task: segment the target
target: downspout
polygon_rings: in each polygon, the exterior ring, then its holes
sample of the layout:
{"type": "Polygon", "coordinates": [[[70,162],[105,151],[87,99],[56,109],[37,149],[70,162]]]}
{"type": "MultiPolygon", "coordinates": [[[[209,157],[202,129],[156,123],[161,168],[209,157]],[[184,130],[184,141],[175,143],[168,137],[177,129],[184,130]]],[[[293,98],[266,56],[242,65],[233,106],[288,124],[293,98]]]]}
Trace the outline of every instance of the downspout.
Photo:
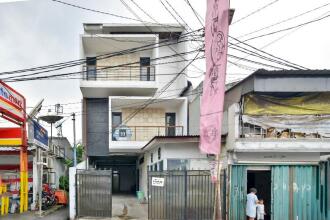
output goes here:
{"type": "Polygon", "coordinates": [[[188,97],[187,107],[187,135],[189,135],[190,134],[189,129],[189,124],[190,126],[189,119],[189,97],[187,95],[187,93],[192,85],[193,84],[189,81],[187,81],[187,85],[181,92],[179,96],[181,97],[185,96],[188,97]]]}

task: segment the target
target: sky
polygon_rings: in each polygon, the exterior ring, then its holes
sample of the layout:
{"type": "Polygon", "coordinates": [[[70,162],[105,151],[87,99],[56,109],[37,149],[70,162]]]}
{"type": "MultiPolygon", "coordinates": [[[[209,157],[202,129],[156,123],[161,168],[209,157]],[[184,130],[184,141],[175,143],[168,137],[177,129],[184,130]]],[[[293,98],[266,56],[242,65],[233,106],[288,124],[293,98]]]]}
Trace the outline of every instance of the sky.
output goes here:
{"type": "MultiPolygon", "coordinates": [[[[74,8],[49,0],[0,0],[0,72],[22,69],[79,59],[80,55],[80,36],[83,32],[82,23],[133,23],[131,21],[74,8]]],[[[249,41],[247,43],[282,58],[301,65],[311,69],[330,69],[330,31],[328,30],[330,18],[298,28],[249,41]]],[[[245,34],[328,3],[330,1],[320,0],[315,1],[305,0],[230,0],[230,6],[235,9],[233,22],[229,29],[231,36],[241,39],[247,39],[247,37],[239,37],[245,34]],[[245,17],[260,8],[264,8],[248,17],[245,17]]],[[[34,81],[8,83],[14,88],[26,96],[28,107],[32,107],[44,97],[44,107],[41,113],[46,113],[48,108],[54,109],[54,104],[59,103],[63,104],[65,115],[81,111],[81,102],[82,97],[79,87],[79,80],[42,80],[34,81]]],[[[89,8],[134,18],[119,0],[62,0],[69,3],[79,5],[89,8]]],[[[138,4],[160,22],[165,23],[177,23],[163,7],[159,0],[135,0],[138,4]]],[[[290,21],[266,30],[250,35],[249,37],[267,33],[299,24],[330,14],[330,5],[290,21]]],[[[231,82],[243,78],[261,66],[236,60],[231,58],[230,60],[240,67],[228,63],[227,70],[227,81],[231,82]]],[[[168,0],[193,30],[202,27],[184,0],[168,0]]],[[[190,0],[191,4],[201,16],[205,18],[206,8],[206,0],[190,0]]],[[[72,120],[67,120],[63,125],[63,133],[72,143],[72,120]]],[[[77,116],[77,140],[81,139],[81,116],[77,116]]],[[[134,8],[130,0],[125,0],[144,20],[151,21],[136,8],[134,8]]],[[[206,65],[201,61],[195,64],[204,71],[206,65]]],[[[58,73],[79,71],[78,66],[58,73]]],[[[191,78],[195,86],[200,82],[201,78],[191,78]]],[[[201,74],[191,70],[190,75],[193,76],[201,74]]],[[[238,53],[230,49],[229,53],[233,54],[238,53]]]]}

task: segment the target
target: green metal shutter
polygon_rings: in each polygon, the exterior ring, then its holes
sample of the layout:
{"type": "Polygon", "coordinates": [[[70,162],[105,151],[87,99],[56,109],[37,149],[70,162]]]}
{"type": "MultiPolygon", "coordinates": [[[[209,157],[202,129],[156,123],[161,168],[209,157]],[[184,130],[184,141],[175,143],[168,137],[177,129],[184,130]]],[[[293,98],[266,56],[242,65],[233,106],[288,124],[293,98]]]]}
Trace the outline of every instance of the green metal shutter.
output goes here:
{"type": "Polygon", "coordinates": [[[294,166],[293,185],[293,216],[292,214],[293,219],[306,220],[312,220],[319,219],[318,206],[317,198],[316,193],[317,176],[316,167],[312,166],[294,166]]]}
{"type": "Polygon", "coordinates": [[[246,166],[240,165],[233,165],[231,171],[231,177],[230,196],[231,194],[230,200],[229,215],[230,215],[229,219],[232,220],[245,220],[246,218],[245,212],[246,200],[247,189],[246,188],[247,184],[246,179],[247,181],[247,175],[246,166]]]}
{"type": "Polygon", "coordinates": [[[290,199],[289,186],[290,188],[289,179],[289,166],[272,166],[272,209],[271,207],[272,213],[272,220],[290,220],[289,214],[290,202],[289,197],[290,199]]]}

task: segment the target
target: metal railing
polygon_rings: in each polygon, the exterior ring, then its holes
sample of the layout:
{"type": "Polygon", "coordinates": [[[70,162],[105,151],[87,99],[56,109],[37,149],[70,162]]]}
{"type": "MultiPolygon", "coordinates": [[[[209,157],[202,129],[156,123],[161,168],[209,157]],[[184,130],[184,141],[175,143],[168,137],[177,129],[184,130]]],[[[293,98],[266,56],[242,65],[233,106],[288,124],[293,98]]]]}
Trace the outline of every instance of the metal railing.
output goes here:
{"type": "Polygon", "coordinates": [[[112,132],[112,140],[115,141],[148,141],[154,137],[157,136],[182,136],[183,134],[183,126],[116,126],[118,127],[113,127],[112,132]]]}
{"type": "Polygon", "coordinates": [[[262,139],[266,138],[271,139],[304,139],[302,138],[310,139],[315,139],[326,138],[328,137],[323,137],[319,134],[317,133],[313,133],[309,134],[298,132],[294,132],[289,129],[287,129],[280,131],[276,130],[275,128],[271,128],[265,129],[257,125],[252,124],[248,123],[243,123],[242,119],[241,121],[240,119],[240,137],[243,138],[249,138],[254,139],[252,138],[262,139]]]}
{"type": "Polygon", "coordinates": [[[84,67],[83,78],[84,80],[97,81],[111,81],[113,80],[118,81],[122,80],[123,81],[155,81],[155,67],[153,66],[127,66],[112,68],[107,68],[107,66],[86,66],[84,67]]]}

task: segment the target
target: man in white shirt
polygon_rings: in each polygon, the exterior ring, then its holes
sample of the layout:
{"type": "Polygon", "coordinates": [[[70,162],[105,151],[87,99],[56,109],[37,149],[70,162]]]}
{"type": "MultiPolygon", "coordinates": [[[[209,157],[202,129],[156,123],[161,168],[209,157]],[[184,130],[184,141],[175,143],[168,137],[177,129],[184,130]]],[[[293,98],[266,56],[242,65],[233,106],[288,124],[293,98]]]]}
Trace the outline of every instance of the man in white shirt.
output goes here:
{"type": "Polygon", "coordinates": [[[250,191],[250,192],[247,196],[246,211],[246,215],[247,215],[249,220],[254,220],[256,217],[256,208],[258,201],[258,199],[256,195],[257,191],[255,188],[251,188],[250,191]]]}

